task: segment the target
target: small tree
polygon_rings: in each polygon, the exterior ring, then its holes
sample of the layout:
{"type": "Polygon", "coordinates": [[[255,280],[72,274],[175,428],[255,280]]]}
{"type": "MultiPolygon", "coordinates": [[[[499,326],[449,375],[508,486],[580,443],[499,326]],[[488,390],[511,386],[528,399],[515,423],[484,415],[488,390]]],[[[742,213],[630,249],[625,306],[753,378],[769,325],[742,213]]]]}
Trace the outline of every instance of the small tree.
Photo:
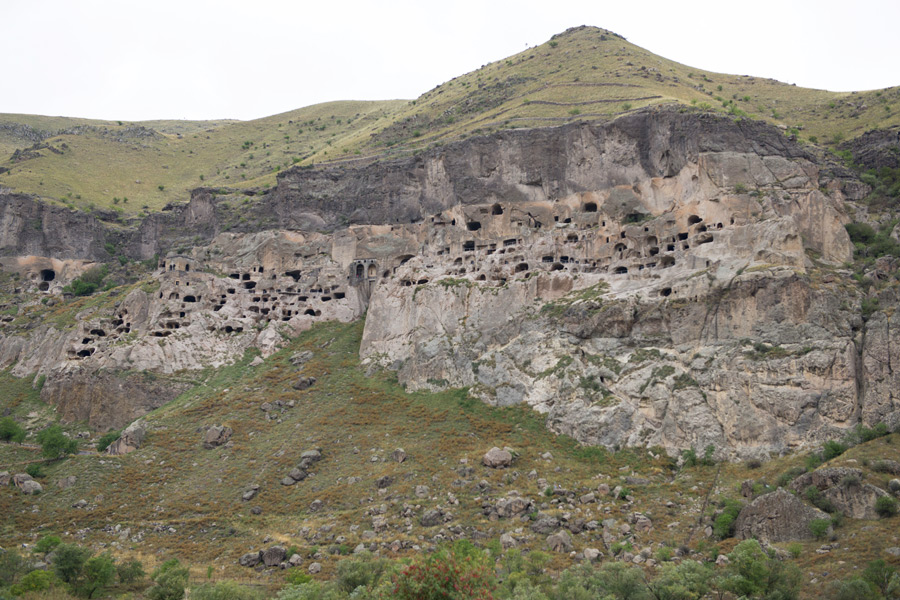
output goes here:
{"type": "Polygon", "coordinates": [[[66,437],[63,433],[60,425],[54,425],[45,429],[38,433],[37,440],[41,444],[42,450],[42,455],[46,458],[52,460],[58,459],[68,454],[73,454],[77,452],[77,442],[66,437]]]}
{"type": "Polygon", "coordinates": [[[92,554],[88,549],[72,544],[60,544],[57,548],[53,564],[56,575],[63,581],[73,586],[77,586],[83,574],[85,564],[92,554]]]}
{"type": "Polygon", "coordinates": [[[31,552],[45,554],[50,552],[60,545],[61,540],[58,536],[48,535],[41,538],[35,545],[31,552]]]}
{"type": "Polygon", "coordinates": [[[97,451],[101,453],[107,450],[108,447],[120,437],[120,431],[111,431],[101,436],[96,445],[97,451]]]}
{"type": "Polygon", "coordinates": [[[3,417],[0,421],[0,440],[7,442],[21,443],[25,439],[26,433],[24,429],[11,417],[3,417]]]}
{"type": "Polygon", "coordinates": [[[101,591],[110,584],[111,584],[116,574],[116,568],[113,559],[107,552],[100,555],[92,557],[85,562],[84,569],[84,582],[79,586],[79,591],[88,598],[93,598],[96,593],[101,591]]]}

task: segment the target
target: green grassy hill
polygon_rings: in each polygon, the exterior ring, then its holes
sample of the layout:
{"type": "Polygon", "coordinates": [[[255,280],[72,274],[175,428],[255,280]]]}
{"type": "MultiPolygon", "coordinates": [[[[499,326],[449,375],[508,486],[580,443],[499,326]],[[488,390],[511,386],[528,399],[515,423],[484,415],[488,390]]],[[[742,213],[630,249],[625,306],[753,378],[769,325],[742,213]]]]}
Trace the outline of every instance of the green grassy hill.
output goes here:
{"type": "Polygon", "coordinates": [[[510,128],[560,125],[575,120],[609,119],[648,105],[671,103],[773,122],[806,143],[827,145],[858,136],[869,129],[900,125],[900,88],[842,93],[802,88],[759,77],[715,73],[673,62],[632,44],[610,31],[582,26],[565,32],[540,45],[444,83],[413,100],[325,103],[253,121],[151,121],[135,123],[21,115],[0,115],[0,170],[0,185],[83,208],[112,208],[127,213],[160,210],[166,203],[186,201],[190,190],[198,186],[261,187],[274,185],[276,171],[292,166],[413,152],[438,143],[510,128]],[[39,146],[12,161],[12,153],[35,145],[39,146]]]}

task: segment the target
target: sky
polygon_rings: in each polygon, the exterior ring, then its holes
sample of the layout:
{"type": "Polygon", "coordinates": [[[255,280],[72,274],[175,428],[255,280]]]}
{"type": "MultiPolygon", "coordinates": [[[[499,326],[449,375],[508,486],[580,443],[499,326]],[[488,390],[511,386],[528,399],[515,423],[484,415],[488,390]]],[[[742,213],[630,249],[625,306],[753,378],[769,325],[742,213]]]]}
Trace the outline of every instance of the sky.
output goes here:
{"type": "Polygon", "coordinates": [[[657,54],[700,69],[773,78],[800,86],[840,91],[863,90],[900,85],[900,34],[900,0],[723,1],[555,0],[349,1],[195,0],[0,0],[0,55],[4,56],[0,87],[0,112],[124,120],[258,118],[330,100],[412,99],[447,80],[548,40],[554,34],[581,24],[606,28],[657,54]]]}

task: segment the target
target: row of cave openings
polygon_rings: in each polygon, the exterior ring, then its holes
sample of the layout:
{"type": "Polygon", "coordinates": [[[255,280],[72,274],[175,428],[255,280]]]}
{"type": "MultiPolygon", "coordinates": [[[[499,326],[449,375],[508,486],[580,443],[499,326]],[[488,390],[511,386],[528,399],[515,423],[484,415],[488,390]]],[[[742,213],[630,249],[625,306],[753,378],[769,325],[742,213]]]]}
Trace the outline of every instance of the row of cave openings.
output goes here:
{"type": "Polygon", "coordinates": [[[75,360],[88,358],[96,352],[98,343],[102,341],[112,342],[119,339],[121,335],[131,333],[131,324],[128,320],[128,310],[123,308],[116,317],[108,321],[103,321],[91,325],[83,337],[80,344],[67,350],[67,358],[75,360]]]}
{"type": "MultiPolygon", "coordinates": [[[[517,225],[526,225],[535,229],[541,229],[544,223],[535,216],[525,211],[522,219],[512,224],[517,225]]],[[[505,212],[503,207],[500,203],[495,203],[489,208],[485,208],[481,209],[481,213],[493,217],[502,216],[505,212]]],[[[442,215],[438,214],[431,218],[432,225],[437,226],[444,226],[449,225],[453,227],[457,226],[457,220],[452,218],[449,222],[445,221],[442,215]]],[[[473,232],[482,229],[482,222],[467,217],[465,223],[466,229],[473,232]]],[[[581,213],[597,213],[599,208],[597,202],[587,202],[581,205],[581,213]]],[[[553,215],[554,223],[564,223],[568,224],[573,222],[572,216],[567,216],[553,215]]],[[[638,218],[640,215],[629,215],[630,218],[638,218]]]]}

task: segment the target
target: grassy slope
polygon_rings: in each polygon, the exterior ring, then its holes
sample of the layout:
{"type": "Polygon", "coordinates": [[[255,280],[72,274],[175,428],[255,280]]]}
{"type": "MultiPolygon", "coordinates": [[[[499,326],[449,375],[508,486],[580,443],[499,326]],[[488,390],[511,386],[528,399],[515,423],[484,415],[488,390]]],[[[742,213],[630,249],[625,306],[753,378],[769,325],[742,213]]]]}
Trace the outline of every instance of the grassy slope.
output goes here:
{"type": "MultiPolygon", "coordinates": [[[[789,128],[800,127],[799,138],[824,143],[855,137],[872,128],[900,125],[900,87],[849,94],[807,89],[757,77],[713,73],[667,60],[602,29],[587,27],[570,30],[541,45],[448,81],[413,101],[331,102],[248,122],[223,121],[209,122],[155,121],[140,124],[162,133],[159,139],[124,144],[93,134],[52,138],[55,148],[66,142],[70,149],[59,155],[43,149],[39,158],[18,163],[0,162],[13,172],[0,176],[0,185],[53,198],[66,198],[75,206],[113,207],[113,198],[127,197],[130,202],[116,205],[125,211],[156,210],[171,201],[185,201],[189,190],[200,185],[262,186],[275,184],[274,171],[291,165],[414,151],[432,144],[507,128],[556,125],[575,120],[608,119],[643,106],[673,102],[763,119],[789,128]]],[[[0,123],[24,123],[45,131],[86,123],[118,131],[131,125],[113,122],[0,114],[0,123]]],[[[0,153],[30,145],[0,132],[0,153]]]]}
{"type": "MultiPolygon", "coordinates": [[[[251,353],[231,367],[191,375],[203,383],[147,417],[152,427],[144,448],[122,458],[78,456],[49,467],[43,495],[25,498],[11,488],[0,490],[0,512],[8,516],[0,527],[0,544],[31,541],[34,534],[89,528],[86,544],[115,543],[118,535],[100,530],[115,525],[146,533],[143,542],[118,541],[113,552],[136,555],[152,565],[175,553],[192,564],[199,583],[211,564],[217,577],[251,578],[277,587],[283,575],[262,576],[234,564],[242,553],[262,547],[265,536],[288,546],[296,545],[306,558],[318,549],[325,555],[323,577],[332,574],[338,557],[327,554],[338,543],[326,535],[310,542],[298,534],[301,527],[335,526],[330,535],[344,535],[349,549],[362,541],[361,533],[372,526],[367,510],[384,503],[394,524],[404,502],[417,505],[411,533],[402,526],[379,535],[375,541],[407,540],[424,545],[441,527],[426,530],[417,524],[424,510],[439,505],[454,513],[452,524],[473,527],[489,535],[485,542],[524,524],[513,521],[488,522],[481,514],[481,494],[473,485],[484,478],[491,484],[493,497],[513,488],[540,502],[549,502],[536,480],[525,475],[533,469],[551,485],[586,493],[603,480],[614,487],[632,473],[650,479],[650,485],[632,488],[635,504],[605,498],[593,518],[623,519],[634,510],[650,515],[655,525],[651,533],[641,537],[637,547],[687,544],[706,553],[731,550],[734,539],[716,544],[691,533],[705,492],[714,484],[713,500],[737,496],[742,479],[752,478],[772,483],[788,468],[802,462],[801,456],[774,459],[755,471],[742,464],[725,465],[716,481],[717,467],[698,467],[676,472],[667,458],[654,459],[640,449],[613,453],[580,448],[569,439],[549,434],[536,414],[521,407],[495,409],[465,398],[464,391],[406,394],[388,373],[366,377],[356,358],[363,324],[321,324],[257,367],[250,367],[251,353]],[[306,449],[321,447],[325,459],[313,468],[315,476],[288,489],[279,483],[306,449]],[[522,454],[512,470],[490,470],[479,465],[480,456],[493,445],[513,447],[522,454]],[[200,427],[224,423],[234,428],[234,448],[202,449],[200,427]],[[311,389],[299,392],[290,387],[298,375],[288,359],[297,350],[311,350],[315,356],[300,372],[319,380],[311,389]],[[296,402],[274,421],[267,421],[259,405],[278,400],[296,402]],[[462,457],[475,469],[463,486],[455,486],[462,457]],[[79,477],[75,487],[60,491],[53,482],[69,473],[79,477]],[[395,477],[385,496],[377,492],[374,481],[385,474],[395,477]],[[247,504],[239,496],[251,484],[261,485],[260,495],[247,504]],[[399,465],[388,458],[396,447],[404,447],[410,459],[399,465]],[[432,497],[420,500],[414,497],[415,485],[429,485],[432,497]],[[88,510],[70,508],[81,497],[94,506],[88,510]],[[309,504],[320,498],[326,509],[313,514],[309,504]],[[460,499],[457,506],[448,505],[448,491],[460,499]],[[554,455],[552,462],[539,458],[546,450],[554,455]],[[253,505],[263,510],[257,517],[249,512],[253,505]],[[347,484],[348,477],[361,477],[359,483],[347,484]]],[[[824,556],[814,553],[820,542],[805,543],[798,563],[808,579],[828,571],[827,580],[852,574],[855,566],[882,555],[883,547],[900,544],[895,520],[851,523],[839,530],[841,547],[824,556]]],[[[865,458],[900,458],[900,434],[858,446],[832,463],[841,464],[865,458]]],[[[0,444],[0,462],[16,473],[36,452],[0,444]]],[[[887,476],[867,471],[867,480],[884,487],[887,476]]],[[[576,537],[576,547],[603,546],[599,539],[586,542],[576,537]]],[[[568,565],[567,556],[554,557],[553,571],[568,565]]],[[[543,548],[543,536],[534,536],[534,548],[543,548]]]]}

